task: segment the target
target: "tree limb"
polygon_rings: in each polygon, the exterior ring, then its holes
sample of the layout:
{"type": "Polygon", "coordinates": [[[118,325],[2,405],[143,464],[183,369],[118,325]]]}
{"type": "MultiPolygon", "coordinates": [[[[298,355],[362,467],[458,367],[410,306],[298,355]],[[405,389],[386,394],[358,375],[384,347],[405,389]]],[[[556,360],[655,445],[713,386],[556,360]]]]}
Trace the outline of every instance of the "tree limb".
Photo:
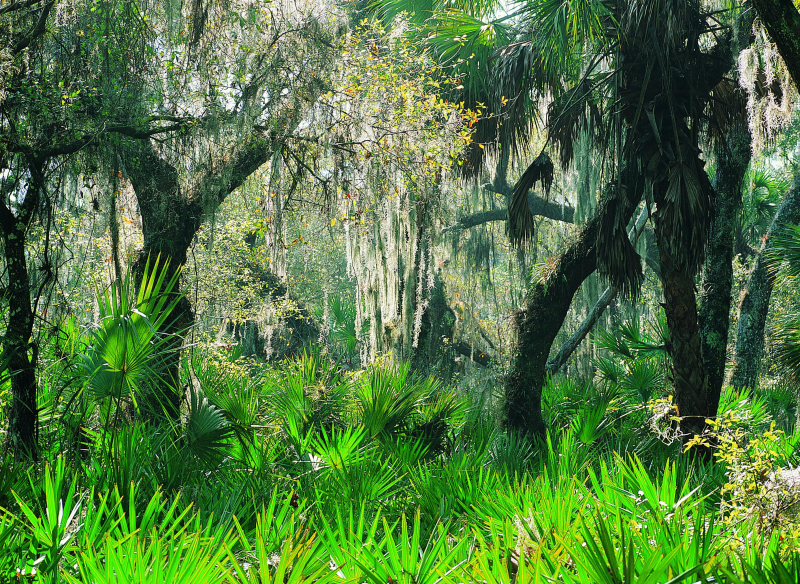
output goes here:
{"type": "Polygon", "coordinates": [[[752,4],[758,13],[770,36],[776,44],[779,52],[784,61],[796,87],[800,90],[800,13],[791,0],[752,0],[752,4]]]}
{"type": "MultiPolygon", "coordinates": [[[[548,374],[553,375],[564,365],[572,354],[595,325],[605,310],[616,296],[618,292],[617,288],[613,286],[608,286],[579,327],[561,347],[556,356],[548,362],[545,369],[548,374]]],[[[628,235],[634,245],[644,229],[648,214],[645,206],[628,235]]]]}
{"type": "Polygon", "coordinates": [[[29,46],[35,39],[44,34],[46,27],[46,21],[56,1],[52,0],[44,6],[36,24],[29,32],[29,33],[17,41],[12,48],[12,54],[17,55],[29,46]]]}
{"type": "MultiPolygon", "coordinates": [[[[530,191],[528,195],[528,205],[531,212],[534,216],[539,216],[568,223],[574,223],[575,208],[565,205],[561,205],[555,202],[543,198],[530,191]]],[[[507,209],[503,208],[474,213],[463,217],[455,224],[442,229],[442,234],[457,230],[464,230],[494,221],[505,221],[507,217],[507,209]]],[[[496,187],[491,184],[481,185],[487,191],[503,195],[507,197],[511,194],[510,188],[496,187]]]]}

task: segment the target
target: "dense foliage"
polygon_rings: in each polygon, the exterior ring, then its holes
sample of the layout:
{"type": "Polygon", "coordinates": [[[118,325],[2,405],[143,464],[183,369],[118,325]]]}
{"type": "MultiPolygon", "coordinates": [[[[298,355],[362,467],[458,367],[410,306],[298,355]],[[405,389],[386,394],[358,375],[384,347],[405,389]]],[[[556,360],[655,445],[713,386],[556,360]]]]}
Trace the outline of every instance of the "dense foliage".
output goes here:
{"type": "Polygon", "coordinates": [[[429,583],[780,584],[800,582],[800,159],[800,10],[792,0],[429,0],[328,1],[324,0],[17,0],[0,5],[0,559],[0,582],[278,582],[429,583]]]}

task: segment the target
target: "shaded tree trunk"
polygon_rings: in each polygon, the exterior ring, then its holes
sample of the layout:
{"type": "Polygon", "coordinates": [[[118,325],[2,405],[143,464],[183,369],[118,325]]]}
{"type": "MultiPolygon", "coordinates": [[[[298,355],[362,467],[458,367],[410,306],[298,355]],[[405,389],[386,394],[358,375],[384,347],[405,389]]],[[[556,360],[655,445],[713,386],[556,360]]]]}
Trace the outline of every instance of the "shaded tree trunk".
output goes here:
{"type": "Polygon", "coordinates": [[[753,5],[771,37],[776,44],[779,52],[784,61],[796,87],[800,90],[800,13],[791,0],[751,0],[753,5]]]}
{"type": "Polygon", "coordinates": [[[761,360],[763,355],[765,322],[768,313],[773,284],[767,269],[767,259],[774,235],[787,225],[800,223],[800,174],[798,174],[775,215],[752,266],[740,303],[736,339],[734,362],[731,374],[731,383],[738,388],[746,387],[753,388],[757,385],[761,360]]]}
{"type": "MultiPolygon", "coordinates": [[[[553,375],[561,369],[583,340],[594,327],[606,309],[617,296],[619,290],[613,286],[609,286],[598,299],[578,328],[561,347],[554,357],[547,363],[546,372],[553,375]]],[[[648,213],[645,207],[637,219],[628,236],[634,246],[644,228],[648,213]]]]}
{"type": "Polygon", "coordinates": [[[9,420],[9,437],[12,448],[17,457],[38,458],[37,432],[38,428],[37,393],[36,367],[37,363],[37,351],[32,339],[34,317],[31,304],[31,293],[25,251],[25,226],[21,224],[7,226],[4,221],[3,228],[3,239],[9,282],[6,292],[8,296],[9,308],[9,317],[8,328],[3,339],[3,353],[9,356],[8,365],[11,377],[11,390],[12,396],[9,420]]]}
{"type": "Polygon", "coordinates": [[[698,314],[704,365],[708,376],[707,397],[707,407],[708,417],[714,417],[718,408],[725,372],[729,331],[733,266],[734,229],[742,200],[742,185],[751,155],[750,134],[745,120],[730,131],[725,145],[719,148],[714,193],[714,216],[710,228],[702,279],[700,305],[698,314]]]}
{"type": "MultiPolygon", "coordinates": [[[[279,146],[278,140],[255,136],[245,141],[229,155],[226,160],[199,178],[192,188],[183,188],[177,169],[159,155],[150,142],[138,144],[124,151],[123,161],[137,197],[142,220],[144,244],[133,266],[135,275],[141,280],[148,257],[152,265],[159,255],[162,263],[169,259],[168,279],[186,261],[189,248],[196,233],[209,212],[213,212],[245,179],[267,161],[279,146]]],[[[173,344],[165,359],[163,366],[168,387],[158,389],[162,394],[154,405],[159,411],[163,408],[171,418],[178,420],[182,394],[179,374],[181,335],[194,323],[194,314],[188,298],[184,296],[175,308],[163,333],[174,335],[173,344]]]]}
{"type": "Polygon", "coordinates": [[[708,412],[707,388],[708,381],[703,358],[701,337],[699,331],[694,279],[695,271],[677,258],[677,251],[671,248],[670,243],[680,240],[674,231],[683,227],[674,223],[667,214],[668,204],[666,197],[667,183],[662,182],[654,185],[654,197],[658,210],[653,214],[664,298],[664,308],[670,336],[668,350],[672,360],[672,373],[675,399],[685,439],[703,433],[708,412]]]}
{"type": "Polygon", "coordinates": [[[607,209],[620,214],[625,224],[630,221],[643,192],[643,186],[637,177],[629,176],[622,183],[627,186],[627,194],[613,205],[604,202],[582,228],[579,234],[566,251],[554,260],[547,276],[526,293],[525,306],[516,312],[514,319],[517,338],[512,354],[511,371],[506,381],[505,396],[503,407],[503,422],[507,428],[527,433],[542,435],[546,430],[541,408],[542,391],[545,380],[548,358],[554,341],[569,311],[573,297],[583,282],[597,267],[597,242],[601,220],[607,209]]]}
{"type": "Polygon", "coordinates": [[[9,409],[9,445],[17,458],[38,459],[38,422],[36,369],[38,358],[38,349],[33,338],[34,313],[31,298],[31,287],[25,251],[26,234],[39,203],[42,182],[41,167],[33,170],[21,209],[16,216],[6,205],[0,203],[0,226],[8,278],[8,285],[5,291],[8,302],[8,326],[2,338],[3,354],[7,361],[11,387],[11,403],[9,409]]]}

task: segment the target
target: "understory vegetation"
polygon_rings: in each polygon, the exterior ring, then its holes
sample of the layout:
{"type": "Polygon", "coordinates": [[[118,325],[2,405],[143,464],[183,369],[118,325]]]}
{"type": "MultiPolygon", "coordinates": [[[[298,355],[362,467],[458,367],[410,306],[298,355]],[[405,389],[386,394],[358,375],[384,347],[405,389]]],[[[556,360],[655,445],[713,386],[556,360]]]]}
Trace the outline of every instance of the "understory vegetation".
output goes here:
{"type": "Polygon", "coordinates": [[[42,462],[31,466],[4,455],[0,486],[0,574],[9,583],[19,578],[71,582],[470,582],[653,582],[796,582],[800,574],[800,520],[796,470],[799,435],[775,395],[725,390],[713,434],[715,463],[685,457],[670,400],[664,392],[665,353],[656,327],[644,332],[633,325],[597,337],[610,351],[599,363],[597,380],[578,384],[567,378],[551,381],[546,389],[549,434],[542,440],[499,429],[483,395],[412,372],[409,365],[380,359],[363,369],[346,368],[318,350],[272,365],[243,357],[237,348],[205,344],[187,350],[182,369],[188,395],[179,424],[165,415],[154,392],[165,347],[152,334],[174,307],[167,293],[175,286],[156,265],[138,288],[129,277],[99,300],[102,326],[90,330],[70,329],[54,339],[40,399],[42,462]]]}
{"type": "MultiPolygon", "coordinates": [[[[552,434],[538,443],[512,433],[500,433],[480,405],[432,379],[415,377],[406,366],[377,363],[362,371],[345,372],[320,355],[306,355],[272,369],[224,354],[196,351],[187,365],[193,386],[181,427],[134,420],[132,395],[104,395],[93,389],[53,388],[40,397],[41,412],[51,420],[41,435],[46,463],[30,466],[3,459],[0,566],[6,580],[37,572],[44,581],[101,582],[386,582],[795,582],[800,574],[800,525],[797,518],[796,476],[783,476],[779,469],[796,463],[797,436],[776,428],[766,399],[730,392],[723,397],[716,465],[695,465],[679,456],[680,441],[664,444],[662,432],[673,422],[658,413],[658,399],[643,400],[642,387],[623,383],[552,386],[552,434]]],[[[80,368],[75,361],[56,365],[80,368]]]]}

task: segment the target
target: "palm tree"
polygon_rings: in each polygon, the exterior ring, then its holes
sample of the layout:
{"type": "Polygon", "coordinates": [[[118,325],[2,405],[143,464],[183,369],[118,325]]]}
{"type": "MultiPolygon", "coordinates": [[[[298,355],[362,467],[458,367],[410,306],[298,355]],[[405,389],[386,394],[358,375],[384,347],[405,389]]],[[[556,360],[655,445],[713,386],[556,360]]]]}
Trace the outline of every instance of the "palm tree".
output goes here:
{"type": "MultiPolygon", "coordinates": [[[[597,215],[585,225],[577,240],[553,264],[552,276],[533,288],[517,318],[519,342],[507,388],[507,424],[527,431],[544,429],[539,408],[545,364],[550,347],[578,285],[596,268],[625,294],[636,295],[641,278],[640,259],[627,239],[626,226],[643,191],[646,195],[657,238],[667,320],[670,331],[675,397],[687,435],[702,432],[705,418],[715,415],[717,404],[709,402],[698,327],[694,277],[702,263],[710,217],[712,187],[704,169],[699,137],[708,124],[705,112],[731,61],[726,27],[703,11],[699,0],[582,0],[531,0],[516,4],[514,41],[495,51],[488,74],[496,93],[508,100],[550,93],[553,98],[547,117],[548,140],[557,148],[563,166],[571,164],[573,144],[579,131],[589,131],[597,152],[609,160],[608,181],[597,215]]],[[[517,182],[509,209],[509,232],[513,242],[521,243],[531,238],[534,223],[523,197],[538,182],[546,190],[552,178],[552,163],[544,151],[517,182]]],[[[454,19],[452,9],[427,20],[429,28],[454,19]]],[[[513,127],[525,127],[515,119],[513,127]]]]}

